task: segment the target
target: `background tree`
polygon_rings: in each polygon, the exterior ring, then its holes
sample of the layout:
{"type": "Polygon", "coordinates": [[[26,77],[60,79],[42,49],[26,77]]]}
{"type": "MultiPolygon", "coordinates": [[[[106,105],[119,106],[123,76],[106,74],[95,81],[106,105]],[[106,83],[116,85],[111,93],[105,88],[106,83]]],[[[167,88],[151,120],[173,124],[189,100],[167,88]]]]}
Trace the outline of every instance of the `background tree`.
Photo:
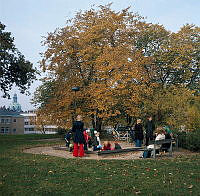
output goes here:
{"type": "Polygon", "coordinates": [[[190,107],[190,100],[194,99],[199,96],[199,86],[200,72],[199,65],[200,31],[199,27],[192,25],[185,25],[176,33],[172,33],[165,30],[164,27],[157,25],[147,25],[145,29],[141,28],[136,41],[135,44],[137,48],[142,50],[144,55],[152,58],[152,63],[144,67],[145,72],[148,76],[148,82],[151,86],[152,94],[141,96],[144,98],[141,110],[143,114],[149,113],[155,116],[158,123],[165,123],[167,122],[175,126],[179,126],[181,123],[186,123],[185,119],[190,119],[186,116],[188,107],[190,107]]]}
{"type": "Polygon", "coordinates": [[[12,88],[13,84],[15,84],[20,90],[23,94],[25,92],[35,78],[36,71],[33,67],[32,63],[28,62],[30,61],[25,60],[25,58],[18,50],[15,46],[14,43],[14,38],[12,37],[10,32],[5,32],[5,25],[3,25],[0,21],[0,87],[1,91],[3,91],[5,97],[9,97],[8,91],[12,88]]]}
{"type": "MultiPolygon", "coordinates": [[[[43,86],[47,84],[53,84],[53,88],[47,85],[47,94],[40,100],[35,102],[44,103],[40,109],[47,112],[54,118],[54,122],[61,124],[70,123],[71,115],[74,110],[74,103],[76,102],[77,111],[87,117],[88,121],[92,121],[93,126],[100,130],[103,122],[115,123],[119,121],[125,122],[127,117],[143,117],[148,114],[155,114],[156,118],[159,123],[170,123],[177,126],[181,124],[184,118],[188,117],[188,110],[191,100],[198,98],[199,70],[199,28],[194,26],[188,25],[184,26],[179,32],[175,33],[166,30],[163,26],[146,23],[143,18],[125,9],[120,12],[115,12],[110,9],[110,5],[105,6],[100,6],[98,10],[92,8],[88,11],[78,13],[73,19],[68,21],[68,25],[49,34],[43,44],[48,48],[44,53],[41,63],[43,70],[50,74],[45,80],[43,86]],[[80,91],[76,92],[76,96],[71,90],[73,86],[80,86],[80,91]],[[177,108],[177,103],[183,108],[177,108]]],[[[35,94],[40,94],[42,89],[39,88],[35,94]]]]}
{"type": "Polygon", "coordinates": [[[149,62],[148,58],[144,57],[140,50],[136,51],[133,45],[135,37],[133,36],[137,30],[134,29],[135,24],[139,23],[141,18],[135,14],[131,13],[127,9],[117,13],[111,10],[109,6],[100,6],[99,12],[92,9],[83,13],[77,13],[76,17],[71,21],[69,25],[50,34],[44,43],[48,49],[44,54],[42,64],[44,69],[50,73],[49,82],[56,81],[54,96],[51,100],[51,106],[55,106],[51,111],[57,119],[68,119],[73,107],[74,100],[76,99],[76,105],[85,116],[90,116],[96,129],[100,129],[103,120],[123,113],[129,111],[132,105],[129,98],[136,103],[138,99],[138,94],[140,86],[137,84],[142,84],[147,80],[143,72],[143,64],[149,62]],[[82,89],[76,93],[77,97],[74,97],[71,90],[73,86],[78,86],[82,89]],[[120,105],[123,96],[124,100],[124,105],[129,105],[126,108],[120,105]],[[133,94],[126,94],[129,90],[133,94]]]}

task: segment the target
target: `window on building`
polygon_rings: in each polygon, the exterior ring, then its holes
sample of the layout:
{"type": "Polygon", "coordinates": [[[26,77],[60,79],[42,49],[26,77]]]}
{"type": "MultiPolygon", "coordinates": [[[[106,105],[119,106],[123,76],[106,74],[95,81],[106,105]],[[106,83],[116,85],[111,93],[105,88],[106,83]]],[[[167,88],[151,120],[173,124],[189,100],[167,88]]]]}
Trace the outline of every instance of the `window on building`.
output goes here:
{"type": "Polygon", "coordinates": [[[10,130],[9,127],[1,127],[0,133],[9,133],[10,130]]]}
{"type": "Polygon", "coordinates": [[[16,133],[16,129],[14,127],[13,132],[14,133],[16,133]]]}
{"type": "Polygon", "coordinates": [[[1,122],[2,123],[4,123],[4,119],[2,117],[1,122]]]}
{"type": "Polygon", "coordinates": [[[10,123],[10,119],[5,119],[5,123],[9,124],[10,123]]]}
{"type": "Polygon", "coordinates": [[[9,133],[9,127],[6,127],[4,131],[5,133],[9,133]]]}
{"type": "Polygon", "coordinates": [[[29,122],[26,122],[23,124],[28,125],[29,125],[29,122]]]}
{"type": "Polygon", "coordinates": [[[0,132],[3,133],[4,133],[4,127],[1,127],[1,128],[0,132]]]}
{"type": "Polygon", "coordinates": [[[13,119],[13,122],[16,122],[16,119],[13,119]]]}

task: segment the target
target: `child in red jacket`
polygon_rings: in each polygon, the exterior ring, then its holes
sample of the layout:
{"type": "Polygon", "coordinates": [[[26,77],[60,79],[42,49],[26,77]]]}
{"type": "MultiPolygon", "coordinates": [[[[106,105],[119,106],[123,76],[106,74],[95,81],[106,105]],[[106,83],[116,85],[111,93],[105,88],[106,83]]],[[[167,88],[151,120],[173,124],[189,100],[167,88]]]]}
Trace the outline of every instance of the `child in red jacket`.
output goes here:
{"type": "Polygon", "coordinates": [[[104,144],[102,149],[103,151],[107,150],[111,150],[111,143],[108,141],[104,141],[104,144]]]}
{"type": "Polygon", "coordinates": [[[91,137],[89,135],[89,130],[84,129],[84,131],[83,132],[85,141],[84,146],[84,150],[86,150],[87,152],[88,148],[88,142],[91,137]]]}

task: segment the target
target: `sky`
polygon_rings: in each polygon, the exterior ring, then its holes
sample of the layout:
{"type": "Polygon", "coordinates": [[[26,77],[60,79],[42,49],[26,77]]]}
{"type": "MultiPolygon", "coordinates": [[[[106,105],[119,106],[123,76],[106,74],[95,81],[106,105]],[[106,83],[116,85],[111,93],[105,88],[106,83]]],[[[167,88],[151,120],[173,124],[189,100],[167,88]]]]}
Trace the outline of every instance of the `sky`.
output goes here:
{"type": "MultiPolygon", "coordinates": [[[[6,27],[6,31],[10,31],[15,39],[15,45],[24,56],[28,60],[33,63],[35,68],[36,66],[39,70],[39,62],[41,59],[40,53],[44,51],[41,41],[47,36],[48,32],[54,32],[56,28],[61,28],[65,26],[67,20],[75,16],[76,13],[81,10],[83,11],[88,10],[93,6],[106,5],[112,3],[111,9],[119,11],[130,6],[130,11],[137,12],[140,16],[146,17],[146,21],[155,24],[163,25],[166,29],[174,32],[178,31],[182,26],[188,23],[200,26],[200,0],[110,0],[112,1],[106,0],[0,0],[0,20],[6,27]]],[[[33,109],[33,105],[31,105],[30,101],[36,88],[40,85],[40,81],[35,81],[29,90],[32,95],[28,96],[19,93],[15,86],[10,92],[12,98],[15,92],[18,96],[18,101],[21,105],[24,111],[33,109]]],[[[2,98],[2,92],[0,92],[0,106],[8,106],[12,103],[12,99],[9,100],[2,98]]]]}

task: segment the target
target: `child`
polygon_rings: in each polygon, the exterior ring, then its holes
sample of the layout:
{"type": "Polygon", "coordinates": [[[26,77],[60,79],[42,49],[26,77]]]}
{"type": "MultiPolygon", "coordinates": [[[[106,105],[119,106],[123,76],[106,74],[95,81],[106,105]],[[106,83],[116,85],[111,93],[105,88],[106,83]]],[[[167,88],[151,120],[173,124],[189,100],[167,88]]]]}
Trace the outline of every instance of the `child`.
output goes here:
{"type": "Polygon", "coordinates": [[[72,131],[71,130],[67,132],[64,138],[66,142],[66,147],[69,147],[70,145],[70,140],[72,136],[72,131]]]}
{"type": "Polygon", "coordinates": [[[90,131],[85,129],[83,132],[85,140],[84,146],[84,150],[87,151],[88,149],[88,142],[90,138],[89,133],[90,131]]]}
{"type": "Polygon", "coordinates": [[[103,151],[107,150],[111,150],[111,143],[108,141],[104,141],[104,144],[102,149],[103,151]]]}
{"type": "Polygon", "coordinates": [[[94,135],[93,142],[93,151],[96,151],[101,149],[102,148],[100,139],[99,134],[100,136],[99,132],[95,131],[94,130],[95,137],[94,135]]]}
{"type": "Polygon", "coordinates": [[[114,150],[121,149],[122,149],[120,145],[116,142],[114,143],[115,145],[114,150]]]}

